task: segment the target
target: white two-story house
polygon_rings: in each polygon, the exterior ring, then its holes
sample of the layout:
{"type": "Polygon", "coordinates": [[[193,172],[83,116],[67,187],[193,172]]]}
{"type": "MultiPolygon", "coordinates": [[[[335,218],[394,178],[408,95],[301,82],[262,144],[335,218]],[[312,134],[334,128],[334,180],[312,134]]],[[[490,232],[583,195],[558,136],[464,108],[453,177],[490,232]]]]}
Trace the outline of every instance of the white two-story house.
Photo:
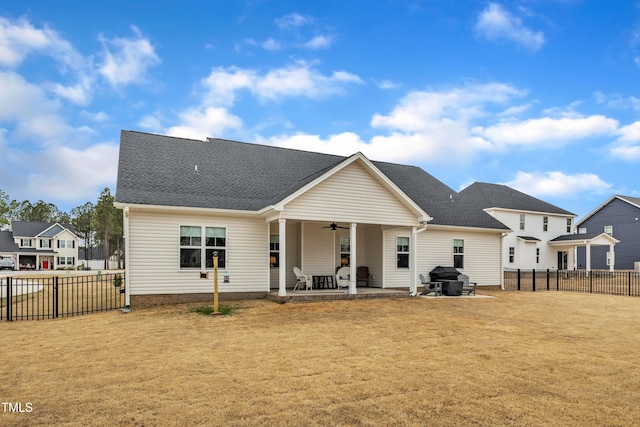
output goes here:
{"type": "Polygon", "coordinates": [[[502,241],[502,264],[504,268],[537,269],[569,269],[574,267],[574,252],[569,244],[561,243],[554,239],[572,234],[575,214],[546,202],[523,193],[504,185],[476,182],[463,190],[458,194],[473,200],[489,214],[510,228],[512,232],[505,234],[502,241]]]}
{"type": "Polygon", "coordinates": [[[10,233],[9,239],[3,239],[4,245],[0,250],[2,257],[9,257],[13,259],[17,270],[32,269],[52,270],[60,268],[75,268],[78,260],[78,238],[72,225],[65,224],[19,221],[12,221],[9,230],[4,233],[10,233]]]}

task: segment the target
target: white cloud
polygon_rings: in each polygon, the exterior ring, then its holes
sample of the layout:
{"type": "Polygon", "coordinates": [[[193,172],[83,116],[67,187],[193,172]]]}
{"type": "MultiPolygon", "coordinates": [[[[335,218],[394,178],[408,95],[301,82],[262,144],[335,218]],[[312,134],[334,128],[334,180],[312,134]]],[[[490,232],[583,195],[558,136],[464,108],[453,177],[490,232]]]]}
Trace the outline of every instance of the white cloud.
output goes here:
{"type": "Polygon", "coordinates": [[[585,192],[598,193],[607,193],[613,186],[605,182],[595,174],[585,173],[581,173],[570,175],[557,171],[550,172],[518,172],[515,178],[509,182],[503,184],[516,189],[526,194],[538,197],[541,196],[570,196],[585,192]]]}
{"type": "Polygon", "coordinates": [[[313,22],[313,18],[310,16],[304,16],[297,13],[290,13],[292,14],[285,15],[275,20],[275,23],[278,27],[283,28],[299,27],[313,22]]]}
{"type": "Polygon", "coordinates": [[[615,134],[618,124],[616,120],[600,115],[593,115],[585,118],[554,118],[546,117],[526,120],[522,121],[504,122],[484,128],[478,127],[474,129],[474,133],[490,140],[499,145],[518,145],[555,146],[559,143],[565,143],[581,139],[605,135],[615,134]]]}
{"type": "Polygon", "coordinates": [[[536,32],[524,26],[521,19],[504,10],[498,3],[490,3],[480,14],[476,26],[476,33],[490,40],[494,40],[505,39],[513,41],[530,49],[535,51],[542,47],[545,42],[545,38],[543,32],[536,32]]]}
{"type": "Polygon", "coordinates": [[[222,108],[207,107],[203,109],[199,108],[188,109],[180,114],[180,125],[174,126],[166,130],[166,133],[171,136],[176,136],[193,139],[203,140],[207,137],[222,135],[227,129],[238,129],[242,128],[243,124],[240,118],[229,113],[226,109],[222,108]]]}
{"type": "Polygon", "coordinates": [[[262,42],[261,46],[265,49],[269,51],[273,51],[273,52],[281,50],[282,48],[281,44],[273,38],[269,38],[262,42]]]}
{"type": "Polygon", "coordinates": [[[313,50],[324,49],[328,48],[331,46],[333,39],[329,36],[319,35],[314,37],[310,40],[302,45],[304,46],[302,47],[313,50]]]}
{"type": "Polygon", "coordinates": [[[114,38],[110,40],[100,37],[103,47],[103,62],[99,70],[100,74],[104,77],[111,86],[117,88],[131,84],[137,84],[149,81],[148,69],[160,63],[160,60],[149,40],[141,36],[140,32],[136,27],[132,27],[135,34],[134,38],[114,38]]]}
{"type": "Polygon", "coordinates": [[[609,148],[612,156],[627,161],[633,161],[640,160],[640,120],[628,125],[620,128],[619,132],[620,136],[609,148]]]}
{"type": "Polygon", "coordinates": [[[387,90],[398,88],[402,85],[389,80],[382,80],[380,81],[375,81],[375,83],[380,89],[387,90]]]}

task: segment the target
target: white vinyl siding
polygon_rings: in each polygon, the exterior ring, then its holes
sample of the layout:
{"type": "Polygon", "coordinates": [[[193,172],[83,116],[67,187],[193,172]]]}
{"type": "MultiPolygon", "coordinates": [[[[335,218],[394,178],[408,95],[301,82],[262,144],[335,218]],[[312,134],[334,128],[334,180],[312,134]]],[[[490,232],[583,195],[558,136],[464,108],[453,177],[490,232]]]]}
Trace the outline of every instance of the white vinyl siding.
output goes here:
{"type": "Polygon", "coordinates": [[[356,161],[301,195],[286,205],[284,213],[285,217],[308,220],[331,221],[349,223],[353,222],[357,223],[399,225],[417,225],[417,215],[413,212],[356,161]]]}
{"type": "Polygon", "coordinates": [[[220,271],[219,292],[266,292],[268,280],[268,235],[266,231],[264,219],[198,214],[177,210],[173,213],[160,211],[130,209],[129,219],[130,223],[129,272],[131,295],[193,293],[213,293],[213,283],[211,273],[209,280],[200,279],[199,270],[190,270],[180,271],[179,266],[179,241],[180,225],[187,225],[205,227],[225,227],[227,235],[227,268],[220,271]],[[223,283],[222,273],[229,273],[229,283],[223,283]]]}

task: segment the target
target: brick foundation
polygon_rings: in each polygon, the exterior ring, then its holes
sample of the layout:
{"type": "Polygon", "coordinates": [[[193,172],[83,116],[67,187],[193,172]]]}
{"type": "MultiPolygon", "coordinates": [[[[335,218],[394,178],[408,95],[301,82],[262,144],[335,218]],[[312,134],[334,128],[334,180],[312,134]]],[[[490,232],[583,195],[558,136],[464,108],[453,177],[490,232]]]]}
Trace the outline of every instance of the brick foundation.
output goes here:
{"type": "MultiPolygon", "coordinates": [[[[147,307],[171,304],[199,302],[213,303],[213,293],[198,293],[194,294],[167,294],[145,295],[130,295],[131,307],[147,307]]],[[[257,299],[266,298],[266,292],[247,292],[243,293],[219,293],[219,301],[250,299],[257,299]]]]}

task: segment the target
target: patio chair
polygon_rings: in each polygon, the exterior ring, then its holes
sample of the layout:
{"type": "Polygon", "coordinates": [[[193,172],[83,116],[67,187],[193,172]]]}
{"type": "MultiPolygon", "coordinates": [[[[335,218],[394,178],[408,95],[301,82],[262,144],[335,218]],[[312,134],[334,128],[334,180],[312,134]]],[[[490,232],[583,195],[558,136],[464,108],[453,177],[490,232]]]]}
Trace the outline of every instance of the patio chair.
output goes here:
{"type": "Polygon", "coordinates": [[[336,273],[336,286],[339,290],[342,286],[348,288],[350,284],[350,267],[341,267],[336,273]]]}
{"type": "Polygon", "coordinates": [[[419,295],[427,295],[432,292],[434,292],[435,296],[442,295],[442,282],[435,282],[427,280],[423,274],[419,274],[419,276],[421,283],[424,287],[424,291],[419,295]]]}
{"type": "Polygon", "coordinates": [[[361,286],[365,286],[368,287],[370,279],[369,270],[367,266],[361,266],[357,267],[357,277],[356,281],[359,286],[360,282],[365,284],[361,286]]]}
{"type": "Polygon", "coordinates": [[[293,271],[297,278],[297,282],[293,290],[294,292],[300,287],[304,286],[307,290],[311,290],[312,288],[313,279],[312,275],[308,275],[303,273],[300,268],[294,266],[293,271]]]}
{"type": "Polygon", "coordinates": [[[466,292],[468,296],[469,295],[475,295],[476,290],[477,282],[470,282],[470,281],[469,277],[465,274],[461,274],[458,276],[458,280],[463,282],[462,292],[466,292]]]}

